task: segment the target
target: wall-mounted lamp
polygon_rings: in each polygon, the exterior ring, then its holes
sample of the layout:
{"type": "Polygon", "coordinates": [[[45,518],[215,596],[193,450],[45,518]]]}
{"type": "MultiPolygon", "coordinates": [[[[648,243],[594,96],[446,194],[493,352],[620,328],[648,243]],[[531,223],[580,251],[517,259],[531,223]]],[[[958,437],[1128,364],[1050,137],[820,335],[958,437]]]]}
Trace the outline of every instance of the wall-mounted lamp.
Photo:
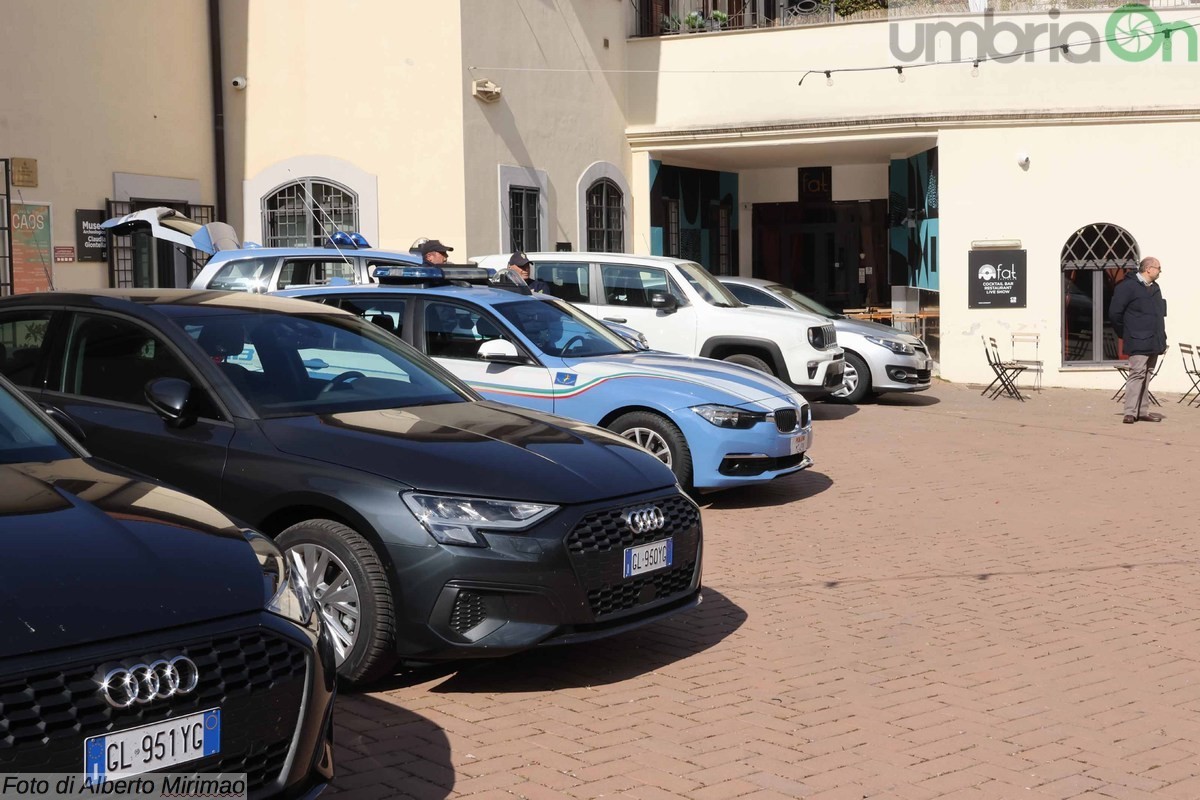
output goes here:
{"type": "Polygon", "coordinates": [[[481,101],[487,103],[492,103],[496,102],[501,98],[502,88],[486,78],[472,81],[472,95],[481,101]]]}
{"type": "Polygon", "coordinates": [[[1022,244],[1020,239],[1000,239],[998,240],[972,240],[971,245],[972,249],[1020,249],[1022,244]]]}
{"type": "Polygon", "coordinates": [[[1030,156],[1025,152],[1019,152],[1017,155],[1017,165],[1023,169],[1028,169],[1031,161],[1030,156]]]}

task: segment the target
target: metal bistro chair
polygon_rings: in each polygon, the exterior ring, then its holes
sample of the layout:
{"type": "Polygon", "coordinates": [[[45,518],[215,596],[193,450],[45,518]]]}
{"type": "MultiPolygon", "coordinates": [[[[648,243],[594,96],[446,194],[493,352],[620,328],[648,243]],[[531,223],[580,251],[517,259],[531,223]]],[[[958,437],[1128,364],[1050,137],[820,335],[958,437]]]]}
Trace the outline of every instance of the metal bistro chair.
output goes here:
{"type": "Polygon", "coordinates": [[[1012,363],[1025,365],[1028,371],[1034,375],[1034,389],[1040,392],[1042,387],[1042,377],[1044,370],[1044,365],[1039,352],[1040,334],[1036,332],[1013,332],[1011,336],[1012,354],[1012,363]],[[1033,359],[1017,358],[1018,344],[1022,349],[1023,353],[1028,353],[1028,349],[1031,344],[1033,351],[1033,359]]]}
{"type": "Polygon", "coordinates": [[[1190,379],[1192,383],[1191,387],[1180,398],[1177,402],[1181,402],[1194,393],[1196,396],[1188,401],[1189,407],[1195,402],[1200,404],[1200,368],[1197,363],[1194,345],[1180,343],[1180,350],[1186,377],[1190,379]]]}
{"type": "Polygon", "coordinates": [[[995,376],[992,382],[981,392],[981,396],[986,395],[993,400],[1003,393],[1024,403],[1024,398],[1017,387],[1015,381],[1016,377],[1028,368],[1023,364],[1002,361],[999,355],[998,347],[994,337],[981,337],[984,343],[985,355],[995,376]]]}

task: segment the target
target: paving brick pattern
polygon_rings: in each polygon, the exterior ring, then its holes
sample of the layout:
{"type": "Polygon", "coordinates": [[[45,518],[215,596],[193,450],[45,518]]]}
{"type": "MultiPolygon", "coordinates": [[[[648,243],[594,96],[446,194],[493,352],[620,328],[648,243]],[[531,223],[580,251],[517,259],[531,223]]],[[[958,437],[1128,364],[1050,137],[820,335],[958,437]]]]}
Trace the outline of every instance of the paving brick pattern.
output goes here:
{"type": "Polygon", "coordinates": [[[1200,798],[1200,411],[1166,402],[1164,423],[1124,425],[1109,392],[1048,389],[1025,402],[980,399],[977,388],[939,384],[928,393],[858,407],[816,406],[814,470],[767,486],[706,497],[705,603],[696,612],[605,642],[519,655],[505,660],[404,673],[370,693],[340,696],[337,713],[337,798],[435,798],[842,799],[1200,798]]]}

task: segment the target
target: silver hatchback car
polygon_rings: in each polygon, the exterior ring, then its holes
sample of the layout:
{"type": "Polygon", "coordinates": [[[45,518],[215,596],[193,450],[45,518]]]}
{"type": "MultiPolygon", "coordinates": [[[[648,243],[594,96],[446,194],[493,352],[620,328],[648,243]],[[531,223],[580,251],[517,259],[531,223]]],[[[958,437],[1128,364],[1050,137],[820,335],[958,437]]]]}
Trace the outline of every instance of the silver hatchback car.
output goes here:
{"type": "Polygon", "coordinates": [[[920,338],[886,325],[844,317],[793,289],[771,281],[753,278],[723,276],[718,279],[741,301],[747,305],[796,310],[829,318],[836,328],[838,345],[845,350],[845,367],[843,388],[832,394],[833,399],[855,404],[868,396],[888,392],[918,392],[930,388],[932,362],[927,348],[920,338]]]}

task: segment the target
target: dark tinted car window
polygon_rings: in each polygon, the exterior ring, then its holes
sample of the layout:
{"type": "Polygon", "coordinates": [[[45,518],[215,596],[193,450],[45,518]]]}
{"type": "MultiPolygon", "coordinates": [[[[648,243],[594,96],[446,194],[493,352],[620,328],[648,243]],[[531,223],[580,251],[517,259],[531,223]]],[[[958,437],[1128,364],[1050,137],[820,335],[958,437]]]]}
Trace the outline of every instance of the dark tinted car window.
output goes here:
{"type": "Polygon", "coordinates": [[[324,301],[358,316],[397,336],[402,336],[406,300],[399,297],[385,297],[364,299],[335,297],[324,301]]]}
{"type": "Polygon", "coordinates": [[[350,317],[263,313],[232,312],[177,316],[172,319],[192,336],[214,362],[221,364],[230,380],[260,416],[270,417],[380,409],[465,401],[471,397],[444,378],[440,370],[417,352],[375,326],[350,317]]]}
{"type": "Polygon", "coordinates": [[[590,302],[589,272],[590,266],[586,264],[566,262],[540,261],[535,264],[531,277],[544,281],[548,285],[546,291],[554,296],[569,302],[590,302]]]}
{"type": "Polygon", "coordinates": [[[50,311],[24,311],[6,314],[0,318],[0,373],[19,386],[32,387],[40,353],[49,327],[50,311]]]}
{"type": "Polygon", "coordinates": [[[68,340],[62,390],[67,393],[97,399],[146,406],[145,387],[152,380],[166,377],[190,380],[188,372],[180,361],[161,340],[148,329],[127,320],[107,316],[80,314],[75,317],[68,340]]]}
{"type": "Polygon", "coordinates": [[[430,356],[439,357],[473,359],[477,357],[479,346],[484,342],[502,337],[502,332],[497,326],[477,309],[442,301],[428,301],[425,308],[425,327],[426,351],[430,356]]]}
{"type": "Polygon", "coordinates": [[[41,422],[36,415],[21,403],[4,388],[0,386],[0,463],[44,462],[72,458],[76,455],[62,444],[51,430],[41,422]]]}
{"type": "Polygon", "coordinates": [[[782,301],[759,289],[739,284],[726,284],[725,287],[739,300],[747,305],[764,307],[783,308],[788,307],[782,301]]]}

